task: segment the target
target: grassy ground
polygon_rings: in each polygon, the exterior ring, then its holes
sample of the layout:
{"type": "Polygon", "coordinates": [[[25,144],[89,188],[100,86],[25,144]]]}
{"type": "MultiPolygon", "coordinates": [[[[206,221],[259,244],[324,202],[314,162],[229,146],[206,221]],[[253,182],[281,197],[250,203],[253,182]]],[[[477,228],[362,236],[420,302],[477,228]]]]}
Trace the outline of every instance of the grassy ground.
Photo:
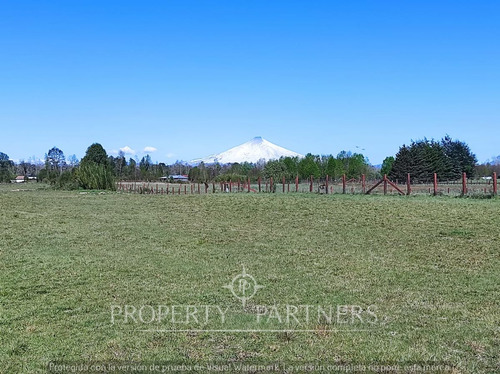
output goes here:
{"type": "Polygon", "coordinates": [[[450,198],[295,194],[252,194],[175,196],[66,192],[38,189],[32,185],[20,187],[9,185],[0,188],[0,373],[45,371],[49,362],[84,363],[94,362],[191,363],[316,363],[357,364],[382,363],[388,365],[432,362],[452,364],[454,373],[491,373],[499,370],[500,231],[500,201],[450,198]],[[111,324],[111,306],[189,305],[229,307],[231,316],[223,323],[217,319],[190,324],[125,322],[122,314],[111,324]],[[313,320],[289,325],[276,319],[257,323],[258,305],[275,306],[282,314],[286,305],[346,305],[375,306],[377,321],[345,323],[313,320]],[[243,267],[264,287],[244,306],[224,287],[243,267]],[[311,332],[179,332],[147,331],[167,328],[203,329],[303,329],[311,332]]]}

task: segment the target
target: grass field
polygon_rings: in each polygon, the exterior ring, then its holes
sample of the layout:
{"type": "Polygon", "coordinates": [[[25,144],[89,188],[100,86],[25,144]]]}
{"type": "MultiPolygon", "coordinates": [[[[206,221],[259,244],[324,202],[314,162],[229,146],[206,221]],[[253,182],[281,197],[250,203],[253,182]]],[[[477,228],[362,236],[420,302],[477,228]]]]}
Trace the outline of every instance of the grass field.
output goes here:
{"type": "Polygon", "coordinates": [[[305,363],[345,365],[439,363],[453,365],[452,373],[491,373],[500,371],[499,351],[500,343],[500,199],[477,200],[446,197],[414,197],[296,194],[141,195],[116,193],[52,191],[35,185],[0,187],[0,373],[45,372],[50,362],[77,364],[123,362],[186,364],[282,363],[279,373],[288,365],[305,363]],[[255,316],[264,314],[258,305],[275,306],[282,318],[286,305],[375,306],[377,319],[367,323],[348,314],[331,322],[314,318],[286,321],[264,316],[258,322],[255,316]],[[126,320],[119,310],[127,305],[153,313],[157,306],[187,305],[229,308],[228,318],[223,322],[213,313],[213,319],[182,324],[168,319],[160,322],[126,320]],[[244,305],[225,287],[243,269],[263,287],[244,305]],[[247,330],[233,333],[200,330],[247,330]],[[164,329],[194,330],[169,332],[164,329]],[[112,324],[112,310],[116,318],[112,324]]]}

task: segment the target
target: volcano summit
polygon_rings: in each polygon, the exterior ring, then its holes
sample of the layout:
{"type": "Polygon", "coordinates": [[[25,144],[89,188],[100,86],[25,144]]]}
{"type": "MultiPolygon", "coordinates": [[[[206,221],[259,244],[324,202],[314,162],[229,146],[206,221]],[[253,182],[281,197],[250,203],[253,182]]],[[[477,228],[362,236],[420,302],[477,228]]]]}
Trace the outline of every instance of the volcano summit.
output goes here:
{"type": "Polygon", "coordinates": [[[303,155],[289,150],[272,143],[260,137],[256,137],[251,140],[221,153],[211,155],[205,158],[191,160],[189,163],[195,165],[202,162],[206,164],[221,163],[219,164],[238,163],[246,162],[255,163],[262,159],[267,161],[284,157],[303,157],[303,155]]]}

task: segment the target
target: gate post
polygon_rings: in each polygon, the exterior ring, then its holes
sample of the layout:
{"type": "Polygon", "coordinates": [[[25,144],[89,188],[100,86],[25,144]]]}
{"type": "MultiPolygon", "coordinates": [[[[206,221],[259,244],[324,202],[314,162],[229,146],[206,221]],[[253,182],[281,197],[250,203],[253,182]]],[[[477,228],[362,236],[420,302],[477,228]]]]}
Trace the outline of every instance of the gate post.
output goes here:
{"type": "Polygon", "coordinates": [[[467,193],[467,177],[465,171],[462,175],[462,196],[465,196],[467,193]]]}
{"type": "Polygon", "coordinates": [[[493,174],[493,194],[496,195],[497,195],[497,174],[495,171],[493,174]]]}
{"type": "Polygon", "coordinates": [[[438,195],[437,194],[437,173],[434,173],[433,176],[433,182],[434,192],[434,196],[438,195]]]}

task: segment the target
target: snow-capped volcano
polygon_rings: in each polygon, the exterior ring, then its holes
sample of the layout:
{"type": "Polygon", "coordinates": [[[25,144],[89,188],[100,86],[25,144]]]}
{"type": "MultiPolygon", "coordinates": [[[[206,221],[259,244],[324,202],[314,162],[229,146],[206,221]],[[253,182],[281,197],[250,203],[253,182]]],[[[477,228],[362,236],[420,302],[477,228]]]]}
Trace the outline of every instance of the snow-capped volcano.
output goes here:
{"type": "Polygon", "coordinates": [[[238,163],[248,162],[255,163],[262,159],[268,161],[274,159],[278,159],[283,156],[286,157],[302,157],[304,156],[274,144],[260,137],[256,137],[245,143],[218,154],[211,155],[205,158],[191,160],[189,164],[198,164],[202,162],[206,164],[221,163],[219,164],[238,163]]]}

